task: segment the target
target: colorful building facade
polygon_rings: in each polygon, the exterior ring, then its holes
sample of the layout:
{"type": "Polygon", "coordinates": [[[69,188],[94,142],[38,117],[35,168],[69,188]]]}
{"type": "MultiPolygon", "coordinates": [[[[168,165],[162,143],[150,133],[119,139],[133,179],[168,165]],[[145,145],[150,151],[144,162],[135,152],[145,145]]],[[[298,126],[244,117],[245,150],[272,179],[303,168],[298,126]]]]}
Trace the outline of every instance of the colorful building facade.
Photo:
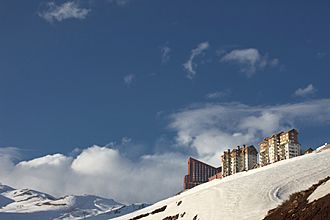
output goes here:
{"type": "Polygon", "coordinates": [[[231,175],[239,172],[246,171],[257,167],[257,157],[258,153],[256,149],[253,145],[249,146],[243,145],[243,147],[238,146],[236,149],[225,151],[223,155],[221,156],[222,172],[223,177],[231,175]]]}
{"type": "Polygon", "coordinates": [[[191,157],[188,160],[188,173],[184,178],[184,190],[189,189],[201,184],[209,181],[209,177],[211,177],[215,175],[220,172],[221,172],[220,168],[216,168],[198,160],[191,157]]]}
{"type": "Polygon", "coordinates": [[[301,155],[301,146],[298,141],[298,132],[296,129],[292,129],[285,132],[280,132],[273,135],[264,139],[263,141],[259,143],[260,149],[260,155],[259,160],[260,166],[264,166],[278,161],[287,159],[295,157],[301,155]]]}

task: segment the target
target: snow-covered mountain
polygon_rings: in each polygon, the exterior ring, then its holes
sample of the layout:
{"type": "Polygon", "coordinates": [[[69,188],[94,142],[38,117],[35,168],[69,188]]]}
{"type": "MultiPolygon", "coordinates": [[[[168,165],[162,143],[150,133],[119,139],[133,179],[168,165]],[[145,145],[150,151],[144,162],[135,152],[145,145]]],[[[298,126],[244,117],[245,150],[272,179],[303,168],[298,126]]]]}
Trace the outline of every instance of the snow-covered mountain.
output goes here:
{"type": "Polygon", "coordinates": [[[132,212],[133,211],[146,207],[146,204],[140,204],[124,205],[113,200],[90,195],[76,196],[67,196],[60,198],[55,198],[51,195],[28,189],[14,189],[5,185],[0,185],[0,219],[11,219],[15,220],[20,219],[73,219],[108,219],[132,212]]]}
{"type": "MultiPolygon", "coordinates": [[[[282,161],[263,167],[229,176],[220,180],[215,180],[198,186],[173,197],[166,199],[148,207],[126,215],[114,219],[117,220],[202,220],[228,220],[247,219],[256,220],[265,218],[268,212],[277,207],[286,200],[294,193],[309,189],[313,184],[317,184],[321,180],[323,180],[330,176],[330,149],[320,149],[313,153],[282,161]]],[[[327,199],[325,196],[330,194],[330,190],[329,183],[316,188],[318,189],[310,196],[309,201],[321,198],[327,199]]]]}

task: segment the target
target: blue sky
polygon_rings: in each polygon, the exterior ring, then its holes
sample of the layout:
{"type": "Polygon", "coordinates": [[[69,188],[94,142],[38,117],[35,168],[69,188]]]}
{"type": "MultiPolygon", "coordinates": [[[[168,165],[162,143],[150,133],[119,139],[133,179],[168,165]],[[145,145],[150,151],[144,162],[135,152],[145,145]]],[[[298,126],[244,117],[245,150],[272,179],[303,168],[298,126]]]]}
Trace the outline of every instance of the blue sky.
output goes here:
{"type": "Polygon", "coordinates": [[[224,149],[240,144],[255,144],[263,137],[281,129],[297,127],[300,132],[300,141],[304,148],[321,145],[328,140],[330,99],[329,81],[330,57],[329,1],[225,1],[211,0],[207,1],[115,0],[57,1],[37,0],[25,1],[11,0],[1,2],[0,69],[0,147],[16,147],[22,154],[21,158],[25,160],[59,152],[66,155],[73,155],[94,144],[102,146],[107,145],[117,150],[129,160],[134,161],[146,155],[161,155],[167,153],[178,153],[184,158],[191,155],[210,161],[224,149]]]}

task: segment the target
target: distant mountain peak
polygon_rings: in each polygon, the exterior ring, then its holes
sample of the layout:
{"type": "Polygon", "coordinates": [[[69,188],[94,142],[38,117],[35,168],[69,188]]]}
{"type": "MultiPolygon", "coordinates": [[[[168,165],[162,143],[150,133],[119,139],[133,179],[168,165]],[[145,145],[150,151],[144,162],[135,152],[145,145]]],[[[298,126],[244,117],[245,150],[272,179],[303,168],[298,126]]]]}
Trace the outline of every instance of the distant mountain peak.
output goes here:
{"type": "Polygon", "coordinates": [[[92,195],[70,195],[58,198],[56,198],[48,194],[25,188],[21,189],[17,189],[4,185],[0,185],[0,219],[30,219],[80,219],[97,217],[97,219],[107,219],[120,216],[147,206],[147,204],[139,204],[125,205],[114,200],[92,195]]]}

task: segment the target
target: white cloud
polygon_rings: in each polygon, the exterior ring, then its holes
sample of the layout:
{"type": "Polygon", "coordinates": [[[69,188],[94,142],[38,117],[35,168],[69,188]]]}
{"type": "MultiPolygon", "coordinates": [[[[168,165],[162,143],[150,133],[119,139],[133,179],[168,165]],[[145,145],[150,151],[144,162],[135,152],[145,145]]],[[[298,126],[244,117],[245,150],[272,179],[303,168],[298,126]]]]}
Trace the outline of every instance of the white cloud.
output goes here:
{"type": "Polygon", "coordinates": [[[209,44],[208,42],[202,42],[195,48],[191,51],[191,53],[190,57],[187,62],[183,64],[183,66],[187,73],[187,77],[190,79],[192,79],[196,74],[197,73],[195,69],[196,69],[197,65],[194,61],[195,57],[199,56],[200,55],[211,46],[209,44]]]}
{"type": "MultiPolygon", "coordinates": [[[[0,175],[9,175],[9,174],[12,170],[13,165],[15,161],[19,160],[21,157],[21,153],[20,155],[19,149],[12,147],[2,147],[4,148],[0,148],[0,171],[1,169],[0,175]]],[[[0,179],[0,183],[2,180],[3,179],[0,179]]]]}
{"type": "Polygon", "coordinates": [[[128,4],[131,0],[109,0],[110,3],[113,3],[119,6],[123,6],[128,4]]]}
{"type": "Polygon", "coordinates": [[[257,49],[253,48],[250,48],[246,49],[237,49],[230,51],[230,52],[223,55],[220,61],[223,62],[227,62],[236,63],[240,65],[241,67],[240,71],[247,74],[247,76],[251,76],[257,72],[258,70],[262,70],[263,69],[267,66],[277,66],[279,62],[279,60],[275,58],[276,59],[269,59],[267,55],[262,55],[257,49]]]}
{"type": "Polygon", "coordinates": [[[182,177],[186,169],[185,164],[186,158],[179,154],[173,153],[148,155],[144,155],[134,162],[120,154],[118,150],[105,147],[93,146],[84,150],[75,157],[71,157],[60,154],[50,155],[28,161],[23,161],[16,164],[0,155],[0,179],[3,183],[19,188],[31,188],[58,196],[62,196],[68,194],[92,194],[112,198],[124,202],[153,202],[172,195],[181,190],[182,182],[182,177]]]}
{"type": "Polygon", "coordinates": [[[224,150],[243,144],[255,144],[263,138],[273,133],[281,130],[304,125],[310,126],[314,124],[319,125],[330,124],[330,99],[325,99],[292,104],[269,106],[249,106],[238,103],[216,104],[210,104],[184,109],[172,115],[171,118],[170,128],[176,132],[176,140],[178,145],[193,148],[197,153],[197,157],[203,160],[208,161],[215,165],[219,165],[219,157],[224,150]]]}
{"type": "Polygon", "coordinates": [[[65,162],[71,161],[71,159],[61,154],[55,154],[53,155],[49,155],[39,158],[33,159],[29,161],[23,161],[18,164],[19,166],[30,167],[30,168],[42,166],[46,165],[49,166],[56,166],[61,164],[65,162]]]}
{"type": "Polygon", "coordinates": [[[18,148],[12,147],[2,147],[4,148],[0,148],[0,158],[3,159],[8,158],[6,159],[13,160],[19,160],[21,158],[21,154],[18,148]]]}
{"type": "Polygon", "coordinates": [[[308,85],[308,86],[304,88],[300,88],[295,91],[294,94],[296,96],[305,97],[316,93],[317,89],[311,84],[308,85]]]}
{"type": "Polygon", "coordinates": [[[170,58],[170,56],[171,48],[167,46],[163,46],[160,48],[161,52],[161,62],[164,64],[168,62],[170,58]]]}
{"type": "Polygon", "coordinates": [[[221,99],[227,97],[230,93],[230,91],[228,90],[224,91],[218,91],[207,94],[206,97],[208,99],[221,99]]]}
{"type": "Polygon", "coordinates": [[[91,10],[89,9],[84,8],[80,8],[78,2],[74,1],[69,1],[57,6],[55,2],[50,2],[46,4],[46,7],[44,11],[38,13],[38,15],[46,20],[46,21],[51,22],[57,21],[59,22],[68,19],[72,18],[77,19],[85,19],[91,10]]]}
{"type": "Polygon", "coordinates": [[[102,148],[97,146],[93,146],[83,151],[80,155],[77,156],[77,157],[72,163],[71,167],[76,173],[94,176],[98,176],[105,175],[109,174],[114,177],[119,178],[120,172],[117,172],[121,170],[123,174],[128,172],[128,170],[122,168],[126,168],[128,161],[124,160],[121,157],[118,151],[107,148],[102,148]],[[111,169],[108,168],[111,167],[111,169]]]}
{"type": "Polygon", "coordinates": [[[127,137],[123,137],[121,140],[121,144],[123,145],[124,144],[128,144],[132,142],[132,138],[127,137]]]}
{"type": "Polygon", "coordinates": [[[135,75],[133,74],[128,74],[130,75],[126,75],[124,78],[124,83],[128,86],[130,86],[133,82],[135,79],[135,75]]]}

